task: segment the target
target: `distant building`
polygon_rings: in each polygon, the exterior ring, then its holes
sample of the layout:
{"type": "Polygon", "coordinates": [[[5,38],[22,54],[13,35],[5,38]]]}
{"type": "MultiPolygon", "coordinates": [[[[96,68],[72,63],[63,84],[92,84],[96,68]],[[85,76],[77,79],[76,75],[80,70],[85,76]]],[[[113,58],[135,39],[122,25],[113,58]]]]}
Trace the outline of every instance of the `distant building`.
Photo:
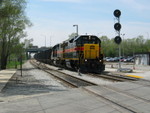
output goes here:
{"type": "Polygon", "coordinates": [[[150,65],[150,52],[146,53],[139,53],[135,55],[135,64],[138,65],[150,65]]]}

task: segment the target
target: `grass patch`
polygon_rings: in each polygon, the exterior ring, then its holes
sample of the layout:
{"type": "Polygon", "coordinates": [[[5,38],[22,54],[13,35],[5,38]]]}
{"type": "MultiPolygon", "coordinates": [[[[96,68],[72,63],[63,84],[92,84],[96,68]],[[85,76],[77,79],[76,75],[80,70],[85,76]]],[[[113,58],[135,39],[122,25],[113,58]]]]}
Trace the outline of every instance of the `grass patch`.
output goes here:
{"type": "Polygon", "coordinates": [[[14,69],[20,66],[20,62],[16,61],[8,61],[7,64],[7,69],[14,69]]]}

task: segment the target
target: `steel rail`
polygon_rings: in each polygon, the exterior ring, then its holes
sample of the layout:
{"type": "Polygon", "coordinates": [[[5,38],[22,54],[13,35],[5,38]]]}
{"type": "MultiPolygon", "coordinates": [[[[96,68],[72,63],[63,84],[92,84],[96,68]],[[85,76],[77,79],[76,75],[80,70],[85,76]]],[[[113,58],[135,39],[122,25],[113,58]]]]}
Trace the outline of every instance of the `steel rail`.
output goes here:
{"type": "Polygon", "coordinates": [[[50,69],[44,65],[40,65],[35,62],[31,61],[30,60],[31,64],[32,64],[38,68],[41,69],[46,72],[50,74],[56,78],[70,85],[70,86],[78,88],[79,87],[86,86],[97,85],[97,84],[83,79],[70,75],[56,70],[50,69]]]}

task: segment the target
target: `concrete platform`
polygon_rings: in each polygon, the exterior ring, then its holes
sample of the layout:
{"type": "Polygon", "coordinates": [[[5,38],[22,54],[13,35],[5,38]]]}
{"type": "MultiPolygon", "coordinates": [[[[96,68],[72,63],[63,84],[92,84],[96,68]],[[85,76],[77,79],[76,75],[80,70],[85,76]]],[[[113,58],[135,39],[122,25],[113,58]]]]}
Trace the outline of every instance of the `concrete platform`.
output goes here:
{"type": "Polygon", "coordinates": [[[10,79],[14,74],[16,71],[15,69],[8,69],[4,70],[0,70],[0,93],[1,91],[5,86],[10,79]]]}
{"type": "Polygon", "coordinates": [[[34,97],[21,99],[9,102],[1,102],[0,105],[0,113],[130,113],[135,112],[142,113],[149,113],[150,111],[150,89],[149,85],[141,85],[138,80],[138,82],[136,83],[126,82],[120,83],[116,83],[111,85],[99,86],[89,86],[84,88],[72,89],[68,91],[63,91],[58,93],[48,94],[43,95],[34,97]]]}
{"type": "Polygon", "coordinates": [[[98,86],[100,87],[94,86],[90,87],[86,87],[86,89],[107,100],[112,102],[112,103],[120,106],[121,107],[125,108],[127,111],[127,109],[132,112],[145,113],[149,113],[150,111],[150,89],[149,85],[140,85],[140,84],[139,80],[137,83],[126,82],[113,84],[110,86],[98,86]]]}
{"type": "Polygon", "coordinates": [[[117,70],[119,69],[116,68],[106,68],[105,71],[114,73],[118,73],[122,75],[129,76],[137,78],[142,78],[143,79],[150,80],[150,66],[149,68],[147,67],[146,66],[147,70],[146,69],[144,70],[145,69],[141,70],[137,69],[133,70],[133,72],[129,73],[118,72],[117,70]]]}
{"type": "MultiPolygon", "coordinates": [[[[107,85],[95,86],[82,87],[77,89],[71,89],[67,91],[58,92],[45,94],[43,93],[42,95],[29,97],[10,101],[0,101],[0,113],[130,113],[134,112],[143,113],[150,113],[150,83],[148,80],[146,83],[142,81],[136,81],[134,82],[120,82],[112,84],[107,85]]],[[[0,92],[2,88],[3,89],[9,80],[13,75],[16,71],[17,70],[3,70],[1,71],[0,72],[0,92]]],[[[113,69],[109,69],[109,71],[114,71],[113,69]]]]}

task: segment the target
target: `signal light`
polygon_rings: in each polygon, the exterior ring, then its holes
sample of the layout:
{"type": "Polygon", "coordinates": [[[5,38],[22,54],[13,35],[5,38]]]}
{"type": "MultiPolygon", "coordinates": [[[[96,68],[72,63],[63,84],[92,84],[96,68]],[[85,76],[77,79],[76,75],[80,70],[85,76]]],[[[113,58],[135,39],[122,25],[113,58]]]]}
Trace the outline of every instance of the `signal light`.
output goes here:
{"type": "Polygon", "coordinates": [[[122,40],[120,36],[116,36],[114,40],[116,42],[114,43],[120,44],[122,40]]]}
{"type": "Polygon", "coordinates": [[[117,18],[116,19],[118,22],[114,24],[114,28],[116,31],[118,35],[118,36],[115,37],[114,41],[118,44],[120,44],[122,40],[120,36],[120,32],[122,25],[121,27],[120,21],[121,11],[117,9],[116,9],[113,14],[115,14],[113,15],[117,18]]]}
{"type": "Polygon", "coordinates": [[[114,16],[119,18],[121,14],[121,11],[117,9],[114,11],[114,16]]]}
{"type": "Polygon", "coordinates": [[[119,23],[115,23],[114,28],[115,30],[120,31],[121,27],[121,24],[119,23]]]}

